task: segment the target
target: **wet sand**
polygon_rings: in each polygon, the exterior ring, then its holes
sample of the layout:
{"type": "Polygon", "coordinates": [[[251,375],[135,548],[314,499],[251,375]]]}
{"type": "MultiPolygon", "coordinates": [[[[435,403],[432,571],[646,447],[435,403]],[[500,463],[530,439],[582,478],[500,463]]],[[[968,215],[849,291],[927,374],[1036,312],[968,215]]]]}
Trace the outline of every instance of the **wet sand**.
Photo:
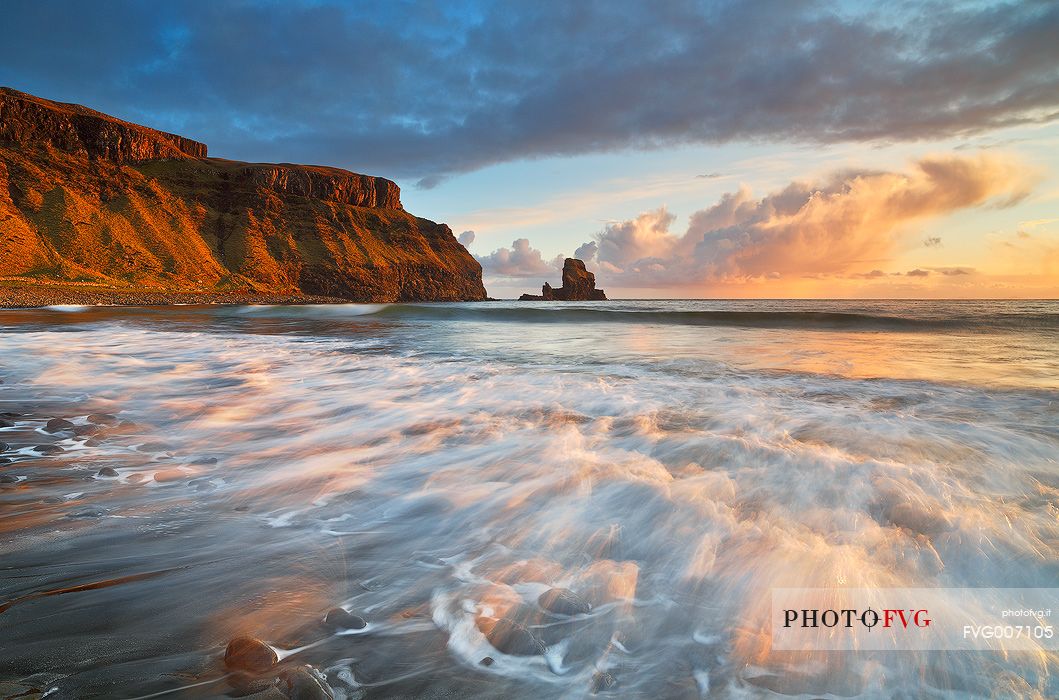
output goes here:
{"type": "MultiPolygon", "coordinates": [[[[263,487],[233,498],[223,494],[227,463],[222,450],[206,455],[161,440],[153,426],[131,422],[128,415],[99,413],[71,415],[69,403],[26,405],[4,402],[0,414],[0,553],[0,697],[37,698],[182,697],[329,698],[338,689],[345,698],[451,696],[485,682],[485,678],[434,679],[447,638],[430,623],[431,578],[450,567],[433,555],[414,556],[371,545],[369,532],[345,553],[342,542],[323,549],[315,538],[292,534],[277,538],[273,518],[286,499],[263,487]],[[401,596],[388,592],[395,569],[381,563],[394,555],[403,560],[401,596]],[[274,657],[262,664],[237,646],[248,638],[274,657]],[[356,679],[338,663],[342,658],[357,660],[356,679]],[[351,607],[352,598],[371,612],[351,607]]],[[[309,478],[303,485],[309,493],[323,486],[309,478]]],[[[496,679],[478,691],[494,692],[496,679]]]]}

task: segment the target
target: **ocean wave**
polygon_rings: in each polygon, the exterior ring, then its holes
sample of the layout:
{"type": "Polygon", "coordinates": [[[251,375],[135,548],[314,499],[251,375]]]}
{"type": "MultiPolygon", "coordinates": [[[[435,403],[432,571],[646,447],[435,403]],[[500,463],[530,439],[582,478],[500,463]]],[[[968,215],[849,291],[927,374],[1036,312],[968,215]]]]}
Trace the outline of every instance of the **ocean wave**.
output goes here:
{"type": "MultiPolygon", "coordinates": [[[[868,381],[817,374],[685,371],[698,363],[621,355],[620,376],[597,365],[480,359],[476,334],[446,323],[399,328],[407,344],[390,353],[343,352],[350,342],[269,334],[233,335],[229,324],[195,333],[104,322],[60,342],[48,332],[0,335],[0,351],[21,361],[5,369],[0,401],[27,408],[9,442],[6,493],[39,505],[0,521],[11,546],[4,565],[34,575],[34,589],[58,591],[102,581],[113,594],[91,610],[105,615],[141,600],[151,614],[116,616],[117,633],[136,640],[167,630],[170,648],[208,664],[235,630],[251,630],[292,660],[322,668],[350,696],[366,680],[394,695],[418,698],[417,672],[465,683],[471,668],[483,679],[466,697],[585,697],[602,682],[617,682],[621,697],[699,696],[706,684],[724,697],[876,697],[877,678],[884,677],[909,697],[1009,696],[996,679],[1046,676],[1051,656],[979,655],[960,667],[926,653],[837,655],[825,665],[767,647],[773,587],[1041,587],[1053,583],[1057,548],[1056,394],[886,379],[868,381]],[[350,632],[319,629],[327,611],[337,607],[363,615],[371,635],[350,666],[350,632]],[[554,611],[541,600],[558,589],[580,612],[554,611]],[[47,433],[51,417],[66,416],[74,430],[47,433]],[[92,578],[70,582],[71,568],[88,561],[92,578]],[[937,683],[924,681],[919,668],[938,668],[937,683]],[[450,351],[453,339],[470,349],[450,351]]],[[[34,615],[34,625],[14,625],[4,653],[20,662],[68,637],[89,648],[110,644],[92,616],[66,615],[57,595],[20,601],[12,612],[34,615]]],[[[560,343],[567,329],[517,334],[493,327],[504,345],[560,343]]],[[[646,350],[672,342],[673,328],[636,329],[646,350]]],[[[84,673],[63,679],[62,696],[87,696],[84,673]]],[[[103,675],[122,668],[120,650],[102,655],[103,675]]],[[[373,315],[399,313],[407,307],[388,306],[373,315]]]]}
{"type": "Polygon", "coordinates": [[[51,305],[42,308],[48,311],[71,313],[81,312],[93,308],[92,306],[84,305],[51,305]]]}
{"type": "Polygon", "coordinates": [[[766,328],[828,329],[857,331],[966,332],[1001,330],[1059,331],[1059,313],[1000,313],[989,316],[970,314],[946,318],[905,316],[833,311],[674,310],[600,306],[592,308],[566,305],[513,307],[480,303],[475,305],[457,304],[404,304],[380,305],[376,310],[359,312],[388,318],[543,323],[628,323],[693,326],[720,326],[766,328]]]}

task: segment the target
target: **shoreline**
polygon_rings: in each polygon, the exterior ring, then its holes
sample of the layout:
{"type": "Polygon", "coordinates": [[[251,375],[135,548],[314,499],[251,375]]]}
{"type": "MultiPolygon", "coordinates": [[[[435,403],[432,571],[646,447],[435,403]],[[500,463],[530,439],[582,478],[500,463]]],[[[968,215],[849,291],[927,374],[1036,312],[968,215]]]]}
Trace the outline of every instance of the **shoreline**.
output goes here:
{"type": "Polygon", "coordinates": [[[132,291],[88,287],[82,288],[64,285],[29,287],[10,287],[0,285],[0,310],[45,308],[51,306],[108,306],[119,307],[195,305],[310,305],[372,303],[385,303],[389,302],[359,301],[338,297],[298,294],[241,292],[194,292],[154,290],[132,291]]]}
{"type": "Polygon", "coordinates": [[[77,291],[37,290],[22,289],[16,290],[0,289],[0,309],[32,309],[53,306],[130,306],[223,305],[265,304],[326,304],[357,303],[346,299],[304,295],[279,294],[185,292],[125,292],[94,290],[77,291]]]}

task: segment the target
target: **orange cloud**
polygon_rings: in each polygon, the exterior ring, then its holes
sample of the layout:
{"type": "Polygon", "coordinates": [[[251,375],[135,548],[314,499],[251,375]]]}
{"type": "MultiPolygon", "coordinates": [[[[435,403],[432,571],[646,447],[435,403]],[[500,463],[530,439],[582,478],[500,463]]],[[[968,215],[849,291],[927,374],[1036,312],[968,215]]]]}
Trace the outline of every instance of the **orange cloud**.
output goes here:
{"type": "Polygon", "coordinates": [[[975,156],[932,156],[915,161],[907,172],[850,171],[837,173],[819,184],[797,182],[757,200],[747,187],[723,196],[719,203],[691,215],[687,231],[678,236],[669,230],[675,218],[664,209],[647,212],[630,221],[609,225],[596,238],[595,261],[605,282],[616,286],[657,288],[792,277],[869,273],[899,248],[914,223],[971,207],[986,205],[1010,206],[1028,195],[1030,183],[1025,169],[1009,157],[982,154],[975,156]]]}

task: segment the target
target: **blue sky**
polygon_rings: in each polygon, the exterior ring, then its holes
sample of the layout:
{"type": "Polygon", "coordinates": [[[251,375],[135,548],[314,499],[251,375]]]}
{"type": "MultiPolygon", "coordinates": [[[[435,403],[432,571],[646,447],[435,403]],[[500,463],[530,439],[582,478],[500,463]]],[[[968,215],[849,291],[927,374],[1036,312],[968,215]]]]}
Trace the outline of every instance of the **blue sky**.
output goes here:
{"type": "Polygon", "coordinates": [[[508,296],[553,278],[555,257],[595,243],[589,266],[619,296],[1056,296],[1059,292],[1059,185],[1055,180],[1059,102],[1059,4],[1047,1],[836,3],[790,0],[758,2],[392,2],[388,3],[262,2],[85,3],[14,0],[5,4],[5,40],[0,46],[0,83],[52,99],[73,102],[207,142],[213,155],[244,160],[320,163],[389,177],[401,183],[408,210],[475,234],[468,248],[483,260],[491,293],[508,296]]]}

